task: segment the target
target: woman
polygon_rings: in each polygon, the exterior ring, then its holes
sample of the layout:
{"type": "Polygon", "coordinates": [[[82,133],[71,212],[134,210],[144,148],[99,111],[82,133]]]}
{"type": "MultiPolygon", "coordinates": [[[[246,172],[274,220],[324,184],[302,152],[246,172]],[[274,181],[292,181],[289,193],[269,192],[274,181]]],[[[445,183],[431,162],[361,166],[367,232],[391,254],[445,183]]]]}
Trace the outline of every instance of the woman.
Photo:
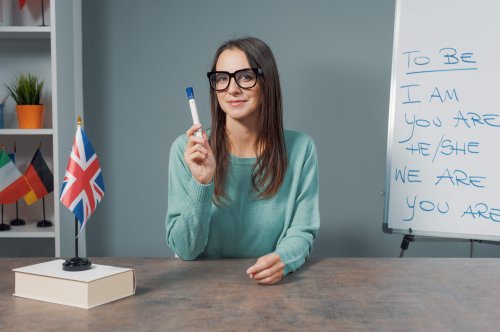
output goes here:
{"type": "Polygon", "coordinates": [[[193,135],[202,126],[194,125],[173,143],[170,154],[169,171],[167,226],[167,243],[178,256],[184,259],[235,257],[258,257],[257,262],[246,270],[249,277],[262,284],[274,284],[301,266],[310,252],[319,227],[317,158],[313,141],[308,135],[283,129],[281,88],[276,64],[270,48],[263,42],[255,38],[245,38],[226,42],[220,46],[213,61],[211,72],[207,73],[211,88],[210,95],[212,124],[210,133],[203,132],[202,138],[193,135]]]}

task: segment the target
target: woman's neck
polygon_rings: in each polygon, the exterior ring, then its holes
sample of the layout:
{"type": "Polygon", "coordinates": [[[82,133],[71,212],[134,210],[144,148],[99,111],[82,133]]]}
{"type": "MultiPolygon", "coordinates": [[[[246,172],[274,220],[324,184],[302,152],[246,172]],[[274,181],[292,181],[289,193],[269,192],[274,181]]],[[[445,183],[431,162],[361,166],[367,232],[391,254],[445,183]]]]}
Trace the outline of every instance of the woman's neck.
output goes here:
{"type": "Polygon", "coordinates": [[[245,122],[236,121],[228,117],[226,120],[226,130],[228,137],[230,145],[230,150],[231,154],[241,158],[254,158],[257,156],[256,149],[257,136],[257,131],[254,127],[244,123],[245,122]]]}

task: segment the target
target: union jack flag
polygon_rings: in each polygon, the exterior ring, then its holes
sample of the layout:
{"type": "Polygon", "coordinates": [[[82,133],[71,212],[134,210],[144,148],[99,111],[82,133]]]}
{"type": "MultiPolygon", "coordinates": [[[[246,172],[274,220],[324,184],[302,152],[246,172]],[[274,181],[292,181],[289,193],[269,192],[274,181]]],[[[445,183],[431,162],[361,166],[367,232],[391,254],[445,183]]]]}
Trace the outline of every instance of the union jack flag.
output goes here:
{"type": "Polygon", "coordinates": [[[98,158],[91,144],[82,128],[78,124],[73,145],[61,190],[60,200],[77,218],[80,224],[80,233],[85,226],[89,218],[95,210],[97,205],[102,199],[104,195],[104,183],[98,158]]]}

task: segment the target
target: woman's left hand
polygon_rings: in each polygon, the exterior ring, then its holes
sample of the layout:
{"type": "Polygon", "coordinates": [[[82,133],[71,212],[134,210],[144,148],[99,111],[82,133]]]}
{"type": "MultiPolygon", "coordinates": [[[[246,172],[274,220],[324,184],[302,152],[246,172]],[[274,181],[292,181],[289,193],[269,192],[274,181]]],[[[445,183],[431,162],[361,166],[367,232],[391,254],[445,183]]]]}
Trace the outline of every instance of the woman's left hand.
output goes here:
{"type": "Polygon", "coordinates": [[[265,284],[269,285],[277,283],[283,278],[283,276],[285,265],[277,254],[273,253],[258,258],[257,262],[246,271],[249,277],[255,280],[261,284],[265,284]]]}

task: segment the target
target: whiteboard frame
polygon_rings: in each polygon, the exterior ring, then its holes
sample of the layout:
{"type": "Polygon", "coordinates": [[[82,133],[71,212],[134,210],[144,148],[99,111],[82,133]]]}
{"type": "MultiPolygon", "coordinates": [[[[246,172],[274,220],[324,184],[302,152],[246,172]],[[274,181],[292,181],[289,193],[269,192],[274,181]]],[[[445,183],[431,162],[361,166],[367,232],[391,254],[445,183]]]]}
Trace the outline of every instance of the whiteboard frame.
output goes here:
{"type": "Polygon", "coordinates": [[[394,130],[394,121],[396,109],[396,99],[398,58],[399,34],[400,26],[401,2],[404,0],[396,0],[394,24],[393,49],[393,53],[391,71],[390,98],[389,105],[388,134],[387,139],[386,172],[386,187],[384,195],[385,200],[384,205],[384,216],[382,228],[384,233],[391,234],[399,234],[431,237],[450,238],[473,240],[483,240],[500,242],[500,236],[490,235],[477,235],[458,233],[439,232],[433,231],[412,230],[411,228],[406,229],[389,227],[389,219],[388,221],[389,211],[392,157],[392,146],[394,130]]]}

